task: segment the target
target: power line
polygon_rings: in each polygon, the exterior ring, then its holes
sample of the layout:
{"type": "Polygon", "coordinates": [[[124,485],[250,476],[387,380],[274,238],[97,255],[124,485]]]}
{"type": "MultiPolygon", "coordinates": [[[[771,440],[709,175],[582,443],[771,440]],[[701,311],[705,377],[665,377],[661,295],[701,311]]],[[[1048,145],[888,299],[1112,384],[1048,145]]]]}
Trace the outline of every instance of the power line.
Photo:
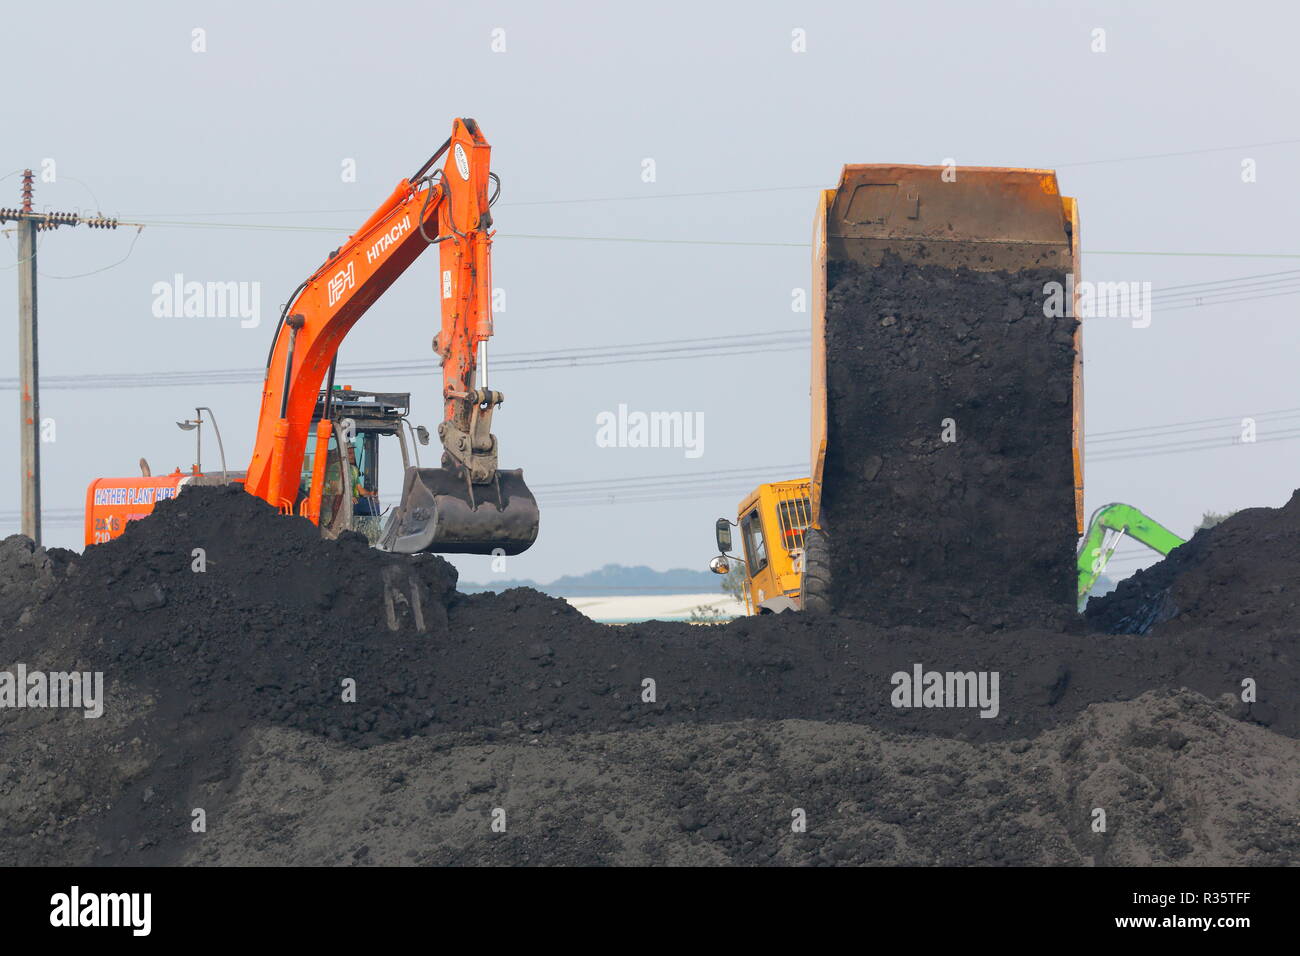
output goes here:
{"type": "Polygon", "coordinates": [[[564,482],[543,483],[533,485],[534,490],[553,489],[578,489],[613,483],[635,482],[635,483],[709,479],[741,473],[764,472],[769,473],[776,472],[785,473],[792,470],[806,467],[806,463],[797,463],[779,466],[755,466],[708,471],[692,471],[663,474],[633,476],[564,482]]]}
{"type": "Polygon", "coordinates": [[[126,253],[119,259],[105,266],[86,272],[68,275],[55,275],[42,272],[38,274],[42,277],[58,280],[76,279],[99,274],[114,268],[126,262],[131,256],[136,246],[138,240],[143,230],[143,226],[138,226],[126,253]]]}
{"type": "Polygon", "coordinates": [[[779,480],[782,473],[766,473],[756,475],[747,481],[724,484],[697,485],[687,484],[675,489],[657,489],[650,487],[600,490],[560,496],[538,492],[537,499],[544,507],[567,504],[579,505],[598,502],[623,504],[667,500],[679,501],[718,497],[736,498],[753,490],[756,486],[770,481],[779,480]]]}
{"type": "Polygon", "coordinates": [[[1093,433],[1089,433],[1085,438],[1090,445],[1125,441],[1142,440],[1190,431],[1198,431],[1213,427],[1229,427],[1240,429],[1244,417],[1256,422],[1282,420],[1300,416],[1300,408],[1290,408],[1255,413],[1248,416],[1225,417],[1170,423],[1164,425],[1146,426],[1093,433]]]}
{"type": "Polygon", "coordinates": [[[1145,450],[1124,454],[1111,454],[1095,457],[1087,457],[1086,462],[1090,464],[1101,463],[1192,452],[1244,447],[1260,444],[1268,444],[1280,441],[1293,441],[1300,437],[1300,429],[1269,437],[1257,438],[1252,441],[1244,441],[1231,439],[1223,440],[1208,440],[1163,446],[1163,450],[1145,450]]]}
{"type": "MultiPolygon", "coordinates": [[[[807,462],[706,471],[692,471],[534,484],[532,488],[543,505],[549,508],[580,507],[598,505],[645,504],[666,501],[732,499],[752,491],[754,484],[807,474],[807,462]]],[[[1160,445],[1129,453],[1087,457],[1085,464],[1089,464],[1171,454],[1177,454],[1300,439],[1300,428],[1250,442],[1208,439],[1160,445]]],[[[74,524],[84,520],[78,508],[45,509],[41,513],[50,524],[74,524]]],[[[9,524],[17,515],[12,512],[0,512],[0,525],[9,524]]],[[[1111,560],[1130,560],[1128,555],[1120,555],[1111,560]]],[[[387,495],[395,500],[397,493],[387,495]]]]}
{"type": "Polygon", "coordinates": [[[734,506],[736,499],[754,489],[754,483],[732,488],[710,488],[666,494],[651,493],[614,495],[614,494],[594,496],[586,499],[577,499],[553,501],[540,498],[539,503],[548,509],[561,509],[565,508],[655,503],[665,501],[726,499],[734,506]]]}
{"type": "MultiPolygon", "coordinates": [[[[688,358],[743,356],[778,351],[791,351],[808,347],[810,332],[806,328],[675,340],[667,340],[600,346],[581,346],[549,351],[503,353],[495,358],[494,365],[499,370],[519,371],[567,367],[634,364],[688,358]]],[[[263,380],[265,370],[260,368],[165,372],[46,376],[44,382],[48,388],[65,389],[151,387],[258,383],[263,380]]],[[[388,377],[435,370],[438,366],[434,359],[353,364],[341,367],[341,373],[350,376],[388,377]]],[[[1243,276],[1219,282],[1241,283],[1278,274],[1265,274],[1261,276],[1243,276]]],[[[0,389],[13,389],[17,384],[14,379],[0,379],[0,389]]],[[[1164,288],[1162,294],[1174,293],[1187,287],[1179,285],[1164,288]]],[[[1229,304],[1229,300],[1210,303],[1217,305],[1229,304]]],[[[1204,283],[1188,284],[1202,288],[1204,283]]]]}
{"type": "Polygon", "coordinates": [[[1211,286],[1218,286],[1228,283],[1238,283],[1253,280],[1273,279],[1284,276],[1300,278],[1300,270],[1283,270],[1278,272],[1266,273],[1215,280],[1207,280],[1200,282],[1186,283],[1175,286],[1169,287],[1156,294],[1158,296],[1175,289],[1191,290],[1211,286]]]}
{"type": "MultiPolygon", "coordinates": [[[[1223,416],[1215,418],[1209,418],[1168,423],[1163,425],[1145,426],[1091,433],[1087,436],[1089,440],[1109,436],[1156,429],[1172,428],[1187,425],[1210,424],[1223,424],[1233,422],[1240,422],[1240,417],[1228,416],[1223,416]]],[[[1257,420],[1270,417],[1283,416],[1288,416],[1292,413],[1300,412],[1300,407],[1257,412],[1251,417],[1257,420]]]]}
{"type": "MultiPolygon", "coordinates": [[[[791,474],[806,469],[804,463],[764,467],[760,466],[704,472],[688,472],[607,479],[597,482],[581,481],[531,485],[544,507],[559,508],[587,505],[646,503],[662,500],[698,500],[716,498],[734,498],[749,491],[762,480],[772,480],[770,476],[791,474]],[[726,479],[721,485],[715,482],[724,475],[726,479]],[[746,481],[746,474],[754,475],[746,481]],[[677,488],[667,492],[663,488],[677,488]]],[[[43,520],[51,524],[80,524],[84,519],[84,511],[75,508],[43,509],[43,520]]],[[[19,516],[17,512],[0,512],[0,526],[8,525],[19,516]]],[[[394,500],[399,496],[394,492],[385,496],[394,500]]]]}
{"type": "MultiPolygon", "coordinates": [[[[788,248],[810,248],[812,243],[804,241],[770,241],[711,239],[688,239],[657,237],[495,233],[498,239],[671,245],[788,248]]],[[[158,228],[209,228],[216,229],[328,233],[339,235],[349,235],[355,230],[350,226],[315,226],[260,223],[187,222],[166,219],[137,219],[131,224],[146,225],[158,228]]],[[[1133,250],[1103,250],[1083,249],[1082,255],[1198,257],[1221,258],[1300,259],[1300,253],[1257,253],[1133,250]]]]}
{"type": "Polygon", "coordinates": [[[1151,306],[1162,307],[1171,303],[1182,305],[1198,305],[1208,302],[1216,302],[1226,296],[1232,297],[1232,301],[1240,300],[1245,294],[1254,295],[1265,292],[1294,291],[1300,288],[1300,278],[1272,280],[1254,283],[1243,283],[1238,286],[1173,293],[1166,295],[1158,294],[1151,296],[1151,306]]]}
{"type": "MultiPolygon", "coordinates": [[[[593,197],[502,201],[497,206],[504,207],[586,204],[617,202],[632,202],[745,195],[778,192],[797,192],[818,191],[827,188],[825,184],[754,187],[667,193],[661,192],[645,192],[632,195],[593,197]]],[[[1063,163],[1045,167],[1056,169],[1141,161],[1253,149],[1257,149],[1300,144],[1300,138],[1226,147],[1218,147],[1063,163]]],[[[311,209],[282,210],[146,213],[135,214],[137,218],[156,216],[178,219],[184,217],[268,215],[367,214],[373,210],[362,208],[311,209]]]]}
{"type": "MultiPolygon", "coordinates": [[[[1140,441],[1144,442],[1159,438],[1176,435],[1207,431],[1207,426],[1193,427],[1178,429],[1105,439],[1086,439],[1090,446],[1117,442],[1140,441]]],[[[1126,451],[1124,447],[1103,449],[1102,454],[1126,451]]],[[[1280,421],[1300,416],[1292,415],[1269,421],[1280,421]]],[[[1240,430],[1240,423],[1238,422],[1231,426],[1234,431],[1240,430]]]]}
{"type": "MultiPolygon", "coordinates": [[[[623,364],[684,358],[722,357],[806,348],[809,335],[807,329],[641,343],[637,346],[618,345],[568,348],[548,351],[503,353],[493,357],[494,370],[525,370],[623,364]]],[[[45,376],[42,382],[49,388],[71,389],[178,386],[182,385],[259,383],[265,379],[265,368],[245,368],[172,372],[45,376]]],[[[346,376],[379,377],[436,371],[440,366],[433,358],[427,360],[359,363],[340,366],[339,374],[346,376]]],[[[0,389],[16,387],[15,379],[0,379],[0,389]]]]}
{"type": "MultiPolygon", "coordinates": [[[[1222,436],[1186,440],[1170,443],[1145,446],[1140,453],[1144,455],[1157,451],[1168,449],[1177,449],[1211,445],[1236,444],[1253,444],[1257,441],[1244,441],[1240,439],[1226,438],[1222,436]]],[[[1107,460],[1112,457],[1128,457],[1132,452],[1124,449],[1106,450],[1095,460],[1107,460]]],[[[1290,429],[1278,433],[1274,438],[1300,436],[1300,429],[1290,429]]]]}
{"type": "Polygon", "coordinates": [[[1215,258],[1270,259],[1300,259],[1300,253],[1240,253],[1181,251],[1101,250],[1085,249],[1082,254],[1090,255],[1132,256],[1137,257],[1192,257],[1215,258]]]}
{"type": "Polygon", "coordinates": [[[1206,305],[1228,304],[1294,295],[1300,292],[1300,287],[1289,291],[1260,295],[1246,296],[1210,302],[1196,302],[1179,306],[1173,309],[1165,309],[1161,311],[1175,311],[1200,308],[1206,305]]]}
{"type": "Polygon", "coordinates": [[[1085,166],[1172,158],[1251,149],[1269,148],[1279,146],[1300,144],[1300,138],[1226,147],[1218,147],[1116,158],[1057,164],[1054,168],[1075,168],[1085,166]]]}

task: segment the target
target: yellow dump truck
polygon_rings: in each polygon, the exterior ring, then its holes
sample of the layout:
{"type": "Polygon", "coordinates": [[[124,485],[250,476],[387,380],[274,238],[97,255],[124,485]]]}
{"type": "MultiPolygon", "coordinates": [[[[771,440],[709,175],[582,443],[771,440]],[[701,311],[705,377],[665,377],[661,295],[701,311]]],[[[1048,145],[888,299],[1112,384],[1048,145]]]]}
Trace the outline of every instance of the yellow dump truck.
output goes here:
{"type": "MultiPolygon", "coordinates": [[[[1079,225],[1075,200],[1060,195],[1055,171],[1040,169],[895,165],[846,165],[836,188],[820,193],[814,220],[812,277],[810,478],[762,484],[741,500],[735,522],[720,517],[715,528],[719,554],[710,564],[715,573],[726,574],[739,561],[747,579],[747,604],[750,615],[794,609],[830,611],[832,567],[821,515],[824,469],[828,448],[828,373],[827,298],[828,268],[847,262],[868,270],[877,267],[888,252],[910,265],[937,265],[953,269],[1016,272],[1048,265],[1074,277],[1070,306],[1078,305],[1079,225]],[[732,527],[739,529],[742,554],[733,554],[732,527]]],[[[1081,336],[1076,328],[1071,391],[1075,521],[1079,535],[1083,532],[1083,448],[1081,336]]],[[[875,542],[853,542],[854,546],[873,547],[875,542]]]]}
{"type": "Polygon", "coordinates": [[[806,536],[811,524],[810,480],[806,478],[762,484],[741,501],[735,523],[719,517],[716,528],[720,554],[710,567],[716,572],[724,574],[732,569],[727,556],[733,547],[731,528],[738,528],[746,573],[745,601],[748,614],[800,609],[805,575],[806,536]]]}

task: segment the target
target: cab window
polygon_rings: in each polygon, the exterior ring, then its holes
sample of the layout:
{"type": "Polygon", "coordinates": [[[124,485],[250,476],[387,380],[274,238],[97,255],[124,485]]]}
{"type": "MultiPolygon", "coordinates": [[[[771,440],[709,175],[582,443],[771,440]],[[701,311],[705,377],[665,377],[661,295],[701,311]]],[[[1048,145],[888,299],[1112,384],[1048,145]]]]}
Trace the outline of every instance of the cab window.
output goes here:
{"type": "Polygon", "coordinates": [[[779,503],[777,516],[782,542],[788,552],[803,548],[805,533],[810,524],[810,502],[808,498],[803,497],[779,503]]]}
{"type": "Polygon", "coordinates": [[[766,546],[758,511],[754,509],[742,518],[741,523],[742,538],[751,576],[760,572],[768,565],[768,558],[766,546]]]}

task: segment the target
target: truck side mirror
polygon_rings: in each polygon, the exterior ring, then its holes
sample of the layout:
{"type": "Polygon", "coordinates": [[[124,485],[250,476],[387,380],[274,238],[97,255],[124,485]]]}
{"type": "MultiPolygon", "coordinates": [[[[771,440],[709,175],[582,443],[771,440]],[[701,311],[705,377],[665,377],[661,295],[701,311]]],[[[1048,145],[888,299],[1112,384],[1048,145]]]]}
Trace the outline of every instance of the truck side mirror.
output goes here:
{"type": "Polygon", "coordinates": [[[730,552],[732,548],[731,522],[725,518],[719,518],[716,522],[716,540],[719,551],[724,554],[730,552]]]}
{"type": "Polygon", "coordinates": [[[730,565],[722,555],[714,557],[710,562],[709,567],[714,574],[724,575],[728,574],[730,570],[730,565]]]}

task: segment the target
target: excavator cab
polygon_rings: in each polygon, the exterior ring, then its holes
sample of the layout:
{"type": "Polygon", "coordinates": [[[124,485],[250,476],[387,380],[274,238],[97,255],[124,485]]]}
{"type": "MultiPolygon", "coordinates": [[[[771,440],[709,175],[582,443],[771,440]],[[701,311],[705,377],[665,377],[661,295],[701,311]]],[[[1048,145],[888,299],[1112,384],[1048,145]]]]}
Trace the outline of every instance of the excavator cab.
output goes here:
{"type": "MultiPolygon", "coordinates": [[[[328,416],[331,432],[325,450],[319,520],[323,536],[333,538],[347,530],[363,533],[373,544],[379,540],[383,518],[390,509],[381,499],[379,492],[381,448],[391,443],[386,439],[396,438],[404,468],[410,465],[411,446],[407,445],[407,434],[416,435],[408,420],[409,393],[384,393],[355,390],[348,386],[335,386],[331,393],[321,392],[312,421],[313,431],[324,416],[328,416]]],[[[305,450],[300,484],[295,509],[299,509],[310,494],[311,482],[316,470],[317,444],[309,443],[305,450]]]]}

